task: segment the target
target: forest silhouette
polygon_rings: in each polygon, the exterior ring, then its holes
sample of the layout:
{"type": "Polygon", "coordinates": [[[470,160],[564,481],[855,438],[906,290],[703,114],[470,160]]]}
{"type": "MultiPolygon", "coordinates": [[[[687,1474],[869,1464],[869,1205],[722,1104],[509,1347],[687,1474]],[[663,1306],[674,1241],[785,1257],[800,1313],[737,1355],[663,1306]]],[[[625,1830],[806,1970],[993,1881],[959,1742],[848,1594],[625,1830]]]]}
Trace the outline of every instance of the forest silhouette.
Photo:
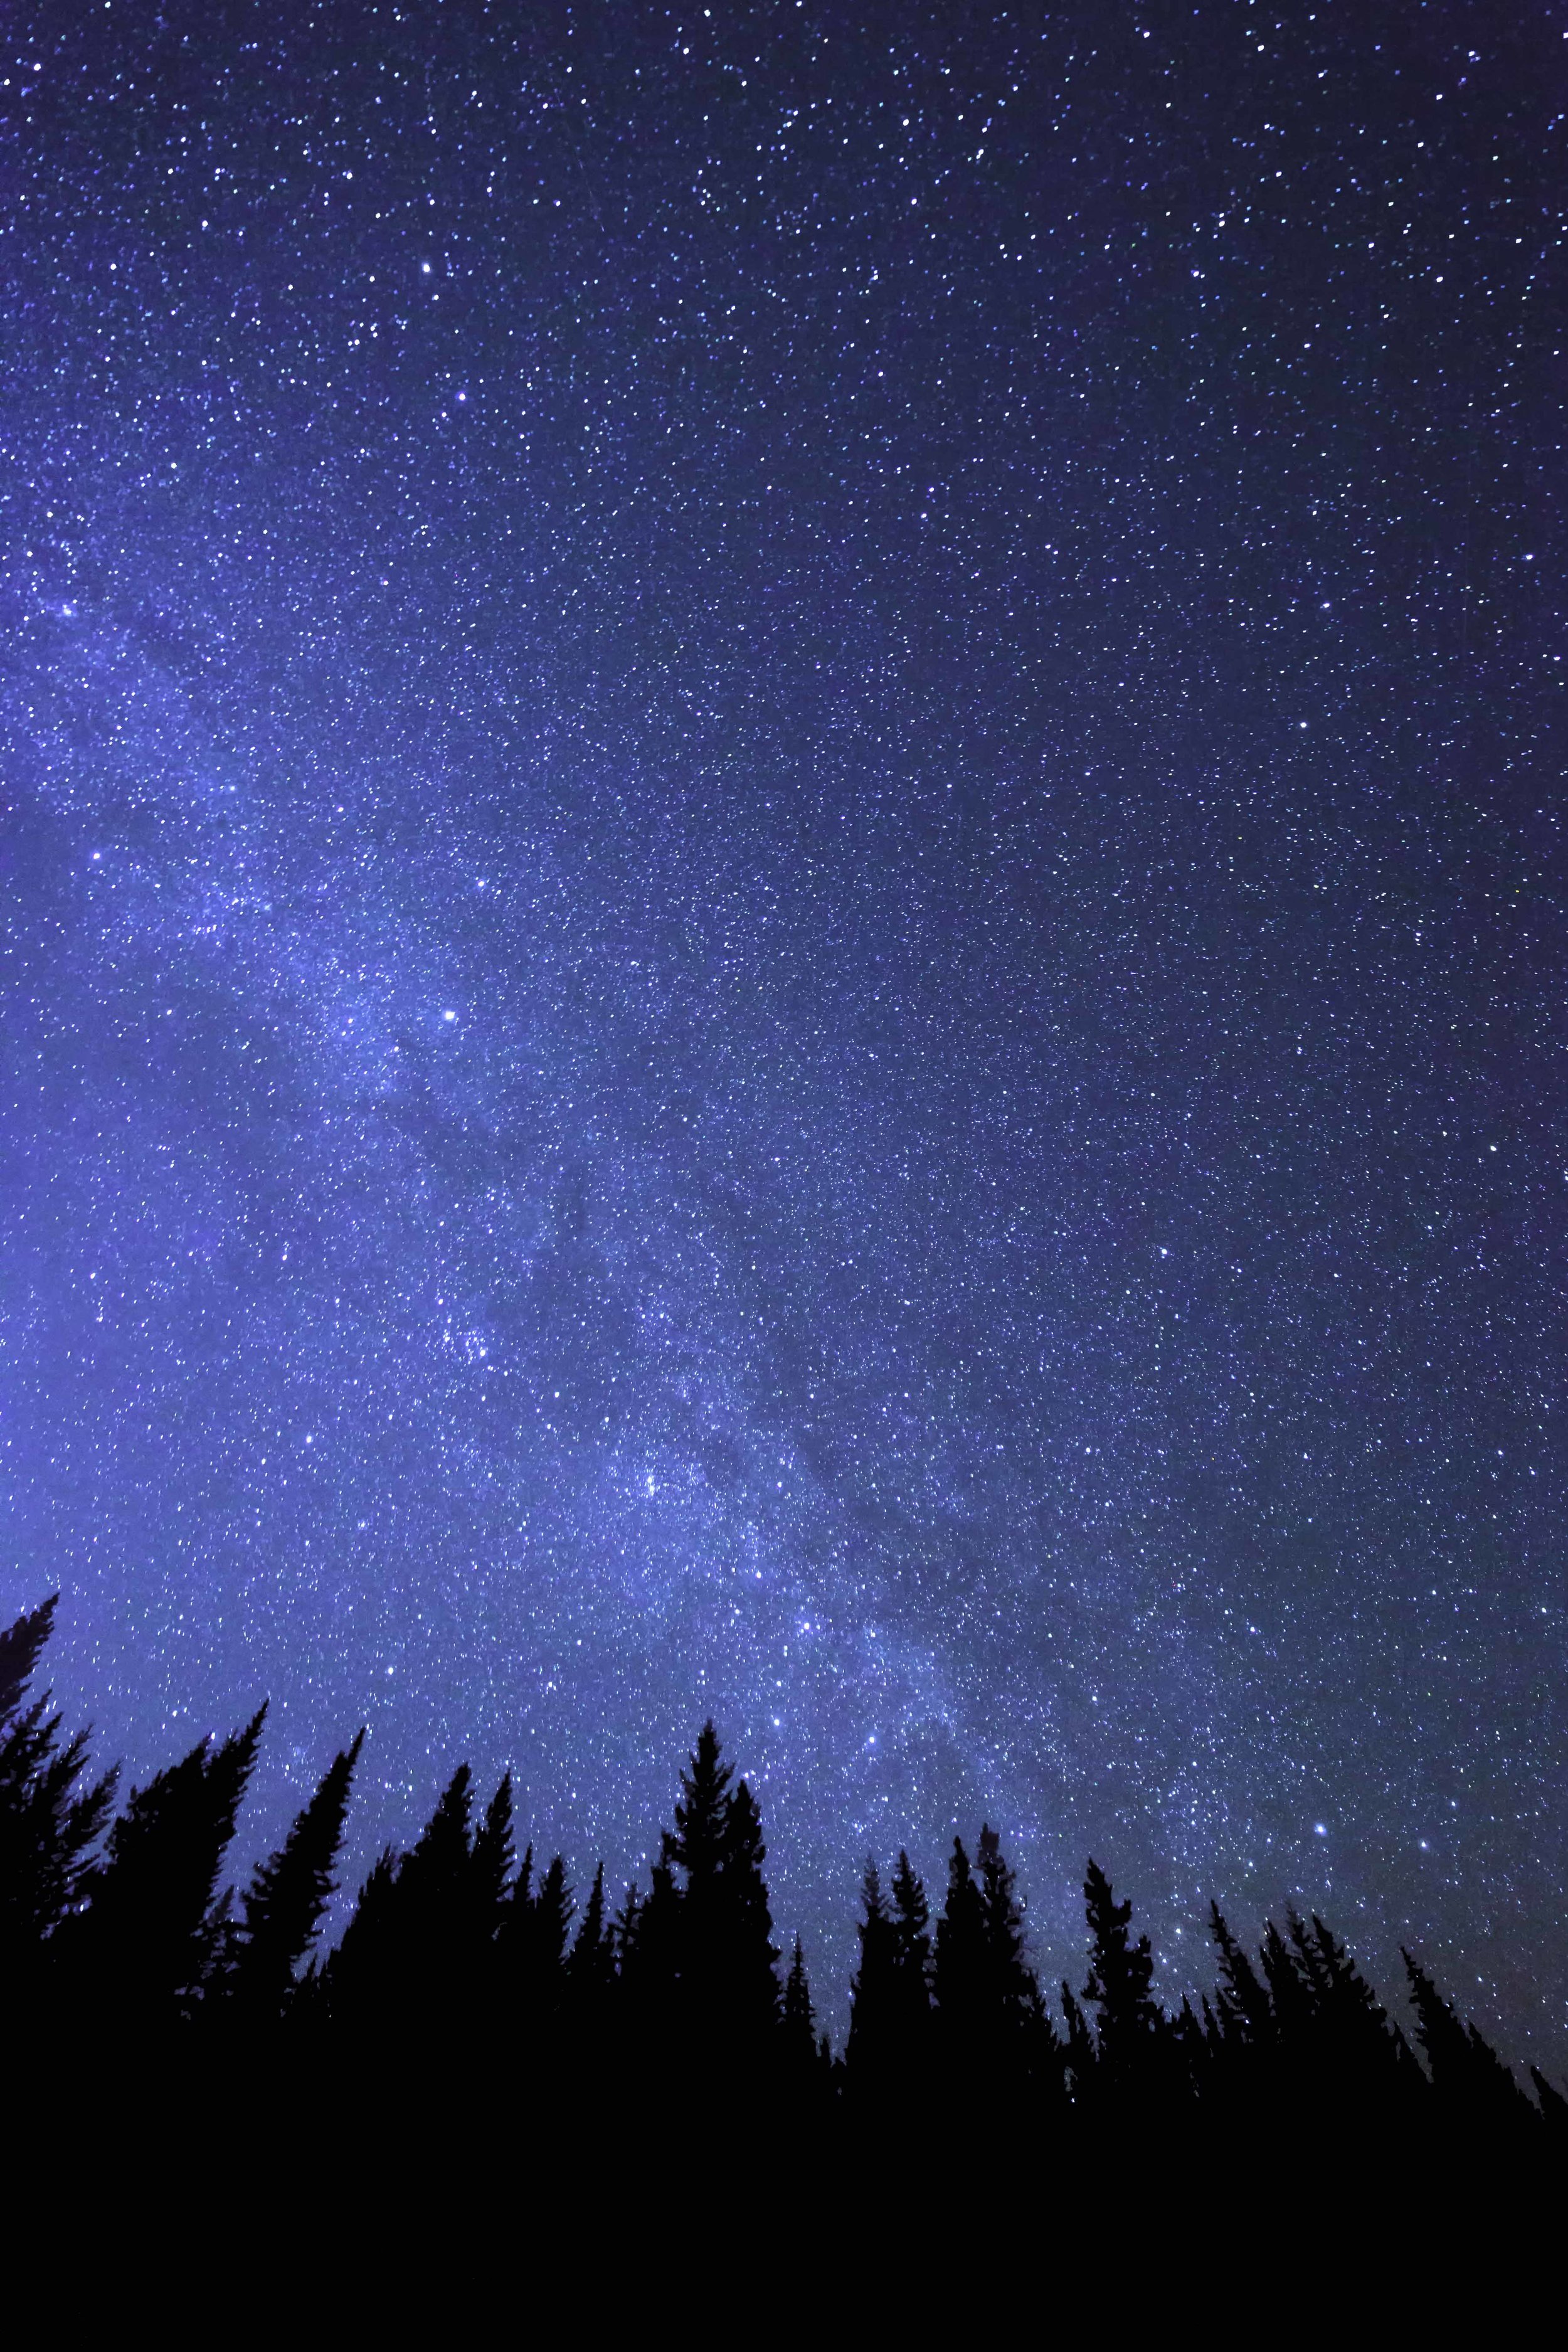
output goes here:
{"type": "Polygon", "coordinates": [[[1214,1906],[1215,1988],[1170,2012],[1156,1999],[1152,1946],[1092,1859],[1084,1879],[1088,1954],[1081,1979],[1048,1998],[1032,1965],[1016,1877],[991,1827],[952,1845],[938,1911],[906,1854],[865,1864],[847,2039],[837,2054],[820,2029],[799,1938],[786,1958],[774,1939],[759,1809],[707,1723],[699,1735],[648,1877],[613,1906],[599,1868],[579,1904],[561,1855],[542,1863],[516,1828],[510,1775],[480,1806],[467,1766],[453,1774],[414,1845],[379,1855],[333,1948],[322,1948],[363,1731],[336,1756],[280,1844],[237,1890],[219,1883],[265,1727],[265,1707],[226,1739],[205,1738],[121,1801],[117,1772],[90,1777],[86,1734],[68,1731],[47,1696],[30,1696],[57,1604],[50,1599],[0,1634],[0,1972],[15,2083],[31,2048],[92,2085],[264,2084],[281,2104],[305,2086],[395,2084],[400,2113],[420,2097],[478,2098],[522,2074],[532,2108],[634,2100],[642,2115],[743,2106],[826,2142],[849,2132],[931,2137],[934,2117],[1014,2142],[1151,2130],[1214,2132],[1224,2143],[1320,2121],[1342,2148],[1384,2139],[1559,2164],[1568,2149],[1568,2102],[1538,2069],[1530,2092],[1408,1953],[1411,2032],[1401,2029],[1325,1921],[1289,1910],[1248,1950],[1214,1906]]]}

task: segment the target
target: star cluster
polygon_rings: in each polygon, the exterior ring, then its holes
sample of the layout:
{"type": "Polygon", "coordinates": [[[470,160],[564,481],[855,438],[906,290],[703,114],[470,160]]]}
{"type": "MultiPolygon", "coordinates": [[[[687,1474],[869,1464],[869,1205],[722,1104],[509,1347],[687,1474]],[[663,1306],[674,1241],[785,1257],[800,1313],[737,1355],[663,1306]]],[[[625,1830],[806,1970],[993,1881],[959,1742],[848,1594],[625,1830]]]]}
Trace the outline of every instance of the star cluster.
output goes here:
{"type": "Polygon", "coordinates": [[[515,1770],[539,1841],[635,1870],[695,1726],[712,1711],[763,1800],[777,1915],[841,1975],[859,1856],[907,1845],[926,1872],[987,1815],[1019,1863],[1042,1966],[1069,1965],[1086,1852],[1136,1896],[1179,1990],[1212,1892],[1243,1926],[1289,1896],[1323,1907],[1384,1977],[1404,1939],[1518,2053],[1560,2059],[1568,2030],[1563,1859],[1564,1120],[1560,588],[1566,47],[1550,11],[1459,5],[737,6],[50,5],[9,16],[4,80],[4,1601],[64,1589],[57,1688],[138,1771],[273,1696],[258,1839],[363,1720],[358,1854],[415,1827],[457,1760],[515,1770]]]}

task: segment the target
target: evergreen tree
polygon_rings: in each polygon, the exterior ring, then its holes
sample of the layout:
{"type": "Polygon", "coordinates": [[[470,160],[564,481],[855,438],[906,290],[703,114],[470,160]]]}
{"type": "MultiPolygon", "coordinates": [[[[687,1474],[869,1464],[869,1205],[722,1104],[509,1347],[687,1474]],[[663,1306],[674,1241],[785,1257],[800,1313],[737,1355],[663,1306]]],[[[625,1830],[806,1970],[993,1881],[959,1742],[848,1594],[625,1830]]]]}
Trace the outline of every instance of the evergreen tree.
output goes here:
{"type": "Polygon", "coordinates": [[[455,1771],[415,1846],[404,1854],[387,1846],[365,1880],[343,1936],[322,1972],[321,1997],[337,2025],[362,2044],[429,2054],[429,2044],[473,2025],[469,2005],[453,2000],[471,1953],[472,1892],[471,1773],[465,1764],[455,1771]]]}
{"type": "Polygon", "coordinates": [[[542,2007],[558,2008],[564,1979],[570,1923],[576,1906],[567,1881],[563,1858],[557,1853],[542,1875],[533,1906],[532,1958],[534,2000],[542,2007]]]}
{"type": "Polygon", "coordinates": [[[513,1805],[510,1771],[504,1773],[473,1839],[468,1878],[469,1934],[478,1956],[489,1954],[498,1934],[509,1893],[514,1853],[512,1832],[513,1805]]]}
{"type": "Polygon", "coordinates": [[[229,1958],[224,1989],[239,2011],[258,2021],[279,2019],[294,1990],[299,1969],[315,1937],[334,1889],[333,1869],[341,1844],[353,1776],[365,1738],[363,1728],[347,1749],[338,1754],[306,1806],[299,1812],[282,1847],[258,1865],[243,1900],[243,1914],[229,1958]]]}
{"type": "Polygon", "coordinates": [[[1093,2031],[1068,1982],[1063,1979],[1059,1990],[1066,2029],[1065,2068],[1068,2086],[1075,2105],[1086,2104],[1092,2093],[1098,2061],[1093,2031]]]}
{"type": "Polygon", "coordinates": [[[776,1973],[780,1954],[773,1944],[770,1903],[763,1870],[766,1856],[760,1815],[746,1780],[738,1782],[729,1804],[721,1868],[722,1915],[721,1944],[727,1954],[726,1972],[734,1991],[726,2004],[733,2030],[748,2039],[763,2040],[778,2026],[781,1992],[776,1973]]]}
{"type": "Polygon", "coordinates": [[[27,1686],[52,1631],[59,1596],[57,1591],[30,1612],[24,1612],[6,1629],[0,1632],[0,1733],[5,1731],[20,1708],[27,1686]]]}
{"type": "Polygon", "coordinates": [[[1417,2038],[1426,2058],[1438,2114],[1467,2133],[1504,2133],[1535,2120],[1535,2110],[1501,2059],[1471,2021],[1463,2021],[1407,1950],[1402,1950],[1416,2019],[1417,2038]]]}
{"type": "Polygon", "coordinates": [[[971,2042],[983,2008],[986,1967],[986,1935],[984,1899],[974,1879],[971,1860],[960,1838],[955,1837],[949,1863],[946,1899],[936,1930],[933,1977],[934,2002],[943,2046],[953,2058],[971,2042]]]}
{"type": "Polygon", "coordinates": [[[783,2053],[786,2071],[800,2084],[816,2079],[820,2065],[815,2014],[801,1938],[795,1935],[790,1969],[785,1981],[783,2007],[783,2053]]]}
{"type": "Polygon", "coordinates": [[[399,1920],[398,1883],[405,1857],[388,1843],[367,1874],[340,1941],[311,1982],[311,2008],[320,2020],[325,2016],[341,2033],[366,2038],[384,2023],[395,1996],[396,1948],[399,1920]]]}
{"type": "Polygon", "coordinates": [[[637,1885],[632,1884],[627,1886],[621,1907],[611,1923],[610,1936],[615,1954],[617,1976],[630,1978],[635,1972],[639,1944],[643,1898],[637,1885]]]}
{"type": "Polygon", "coordinates": [[[1016,1894],[1016,1874],[1003,1855],[997,1833],[983,1824],[978,1849],[978,1875],[984,1955],[984,1998],[994,2033],[1021,2050],[1025,2039],[1035,2040],[1044,2021],[1037,1981],[1026,1958],[1026,1944],[1023,1910],[1016,1894]]]}
{"type": "Polygon", "coordinates": [[[92,1876],[91,1854],[108,1822],[118,1775],[112,1769],[85,1790],[78,1787],[88,1757],[85,1730],[61,1744],[61,1717],[50,1714],[47,1696],[25,1705],[26,1689],[53,1623],[57,1595],[0,1633],[0,1999],[13,2015],[29,1997],[44,1958],[46,1941],[82,1900],[92,1876]]]}
{"type": "Polygon", "coordinates": [[[901,2055],[898,1977],[898,1931],[881,1886],[879,1871],[874,1858],[868,1857],[862,1878],[862,1914],[858,1928],[859,1961],[851,1983],[849,2026],[845,2055],[847,2083],[852,2088],[885,2091],[901,2055]]]}
{"type": "Polygon", "coordinates": [[[1374,2099],[1392,2095],[1400,2087],[1415,2088],[1415,2075],[1406,2043],[1346,1948],[1315,1913],[1305,1927],[1292,1911],[1290,1916],[1291,1934],[1303,1972],[1312,1984],[1321,2044],[1342,2086],[1374,2099]]]}
{"type": "Polygon", "coordinates": [[[1084,1887],[1090,1947],[1089,1969],[1082,1997],[1096,2014],[1097,2079],[1114,2094],[1123,2095],[1135,2089],[1148,2095],[1154,2091],[1163,2017],[1152,1995],[1153,1959],[1148,1936],[1132,1938],[1130,1929],[1131,1902],[1116,1903],[1109,1879],[1090,1858],[1084,1887]]]}
{"type": "Polygon", "coordinates": [[[639,1913],[633,1983],[640,2004],[659,2010],[685,2063],[704,2068],[721,2053],[733,2053],[741,2044],[760,2052],[775,2030],[779,2016],[778,1954],[771,1940],[771,1918],[763,1866],[766,1857],[757,1809],[744,1780],[731,1789],[732,1769],[723,1762],[717,1731],[710,1720],[704,1726],[682,1778],[673,1830],[663,1832],[649,1895],[639,1913]]]}
{"type": "Polygon", "coordinates": [[[1310,2065],[1316,2045],[1317,1996],[1313,1979],[1301,1968],[1298,1954],[1300,1924],[1292,1912],[1287,1911],[1289,1935],[1283,1934],[1272,1919],[1266,1921],[1259,1950],[1260,1964],[1268,1991],[1275,2045],[1284,2063],[1296,2073],[1310,2065]]]}
{"type": "Polygon", "coordinates": [[[606,1918],[603,1863],[599,1863],[567,1965],[568,1986],[574,2008],[581,2020],[602,2021],[616,1979],[616,1928],[606,1918]]]}
{"type": "Polygon", "coordinates": [[[974,1866],[963,1844],[956,1839],[950,1862],[947,1897],[936,1932],[934,1962],[935,2037],[949,2092],[993,2108],[1015,2103],[1049,2073],[1060,2079],[1060,2055],[1026,1958],[1023,1916],[1016,1894],[1015,1874],[1003,1854],[998,1835],[988,1824],[982,1827],[974,1866]]]}
{"type": "Polygon", "coordinates": [[[1215,1901],[1210,1904],[1210,1930],[1219,1954],[1219,1983],[1215,2003],[1218,2030],[1222,2038],[1257,2047],[1268,2047],[1274,2039],[1275,2019],[1268,1988],[1233,1933],[1215,1901]]]}
{"type": "Polygon", "coordinates": [[[912,1868],[907,1852],[900,1848],[891,1883],[891,1909],[895,1967],[900,1985],[900,2004],[922,2018],[929,2012],[931,2000],[931,1945],[929,1906],[923,1884],[912,1868]]]}
{"type": "Polygon", "coordinates": [[[90,2000],[102,2017],[131,2011],[148,2028],[171,2021],[201,1997],[223,1937],[226,1912],[216,1900],[217,1878],[254,1762],[266,1710],[264,1706],[246,1727],[214,1748],[209,1738],[132,1795],[110,1830],[104,1864],[91,1882],[89,1906],[56,1936],[62,1988],[79,2000],[90,2000]]]}

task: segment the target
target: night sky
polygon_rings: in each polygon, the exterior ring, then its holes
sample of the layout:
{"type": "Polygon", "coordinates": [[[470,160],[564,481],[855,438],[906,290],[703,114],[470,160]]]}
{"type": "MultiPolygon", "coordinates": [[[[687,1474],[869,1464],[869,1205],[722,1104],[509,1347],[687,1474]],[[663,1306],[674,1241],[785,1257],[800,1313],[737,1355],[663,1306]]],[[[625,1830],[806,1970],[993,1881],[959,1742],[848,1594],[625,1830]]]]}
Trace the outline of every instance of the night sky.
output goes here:
{"type": "Polygon", "coordinates": [[[1568,47],[1562,7],[1453,5],[700,6],[33,0],[1,34],[0,932],[0,1606],[63,1589],[56,1693],[136,1775],[273,1699],[247,1837],[268,1840],[347,1734],[368,1722],[352,1865],[419,1824],[457,1762],[518,1772],[524,1822],[585,1876],[636,1869],[709,1711],[760,1793],[778,1925],[842,1988],[862,1855],[907,1844],[927,1876],[987,1816],[1017,1864],[1047,1977],[1079,1965],[1082,1860],[1092,1851],[1154,1929],[1167,1994],[1200,1976],[1209,1895],[1247,1932],[1289,1896],[1322,1907],[1392,1992],[1401,1939],[1517,2054],[1568,2062],[1564,1494],[1568,1309],[1560,590],[1568,47]]]}

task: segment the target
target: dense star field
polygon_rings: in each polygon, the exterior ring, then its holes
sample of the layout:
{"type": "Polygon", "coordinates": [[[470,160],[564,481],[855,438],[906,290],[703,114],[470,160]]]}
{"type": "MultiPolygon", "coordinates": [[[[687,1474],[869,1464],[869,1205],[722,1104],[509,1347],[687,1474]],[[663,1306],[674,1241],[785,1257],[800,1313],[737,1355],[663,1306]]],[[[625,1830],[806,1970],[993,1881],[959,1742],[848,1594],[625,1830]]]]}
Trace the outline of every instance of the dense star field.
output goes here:
{"type": "Polygon", "coordinates": [[[1046,1979],[1081,1963],[1078,1883],[1091,1851],[1154,1929],[1167,1994],[1192,1979],[1211,1893],[1243,1931],[1289,1896],[1321,1906],[1391,1990],[1403,1939],[1517,2056],[1568,2060],[1563,1368],[1566,1352],[1560,562],[1567,47],[1557,10],[1453,5],[692,6],[33,2],[2,36],[4,1223],[1,1610],[62,1590],[55,1689],[135,1776],[273,1697],[248,1835],[259,1849],[362,1721],[354,1863],[419,1823],[457,1761],[518,1772],[521,1821],[586,1875],[638,1867],[697,1725],[710,1711],[760,1796],[778,1925],[802,1928],[823,1994],[847,1972],[860,1858],[906,1845],[927,1874],[985,1816],[1016,1861],[1046,1979]]]}

